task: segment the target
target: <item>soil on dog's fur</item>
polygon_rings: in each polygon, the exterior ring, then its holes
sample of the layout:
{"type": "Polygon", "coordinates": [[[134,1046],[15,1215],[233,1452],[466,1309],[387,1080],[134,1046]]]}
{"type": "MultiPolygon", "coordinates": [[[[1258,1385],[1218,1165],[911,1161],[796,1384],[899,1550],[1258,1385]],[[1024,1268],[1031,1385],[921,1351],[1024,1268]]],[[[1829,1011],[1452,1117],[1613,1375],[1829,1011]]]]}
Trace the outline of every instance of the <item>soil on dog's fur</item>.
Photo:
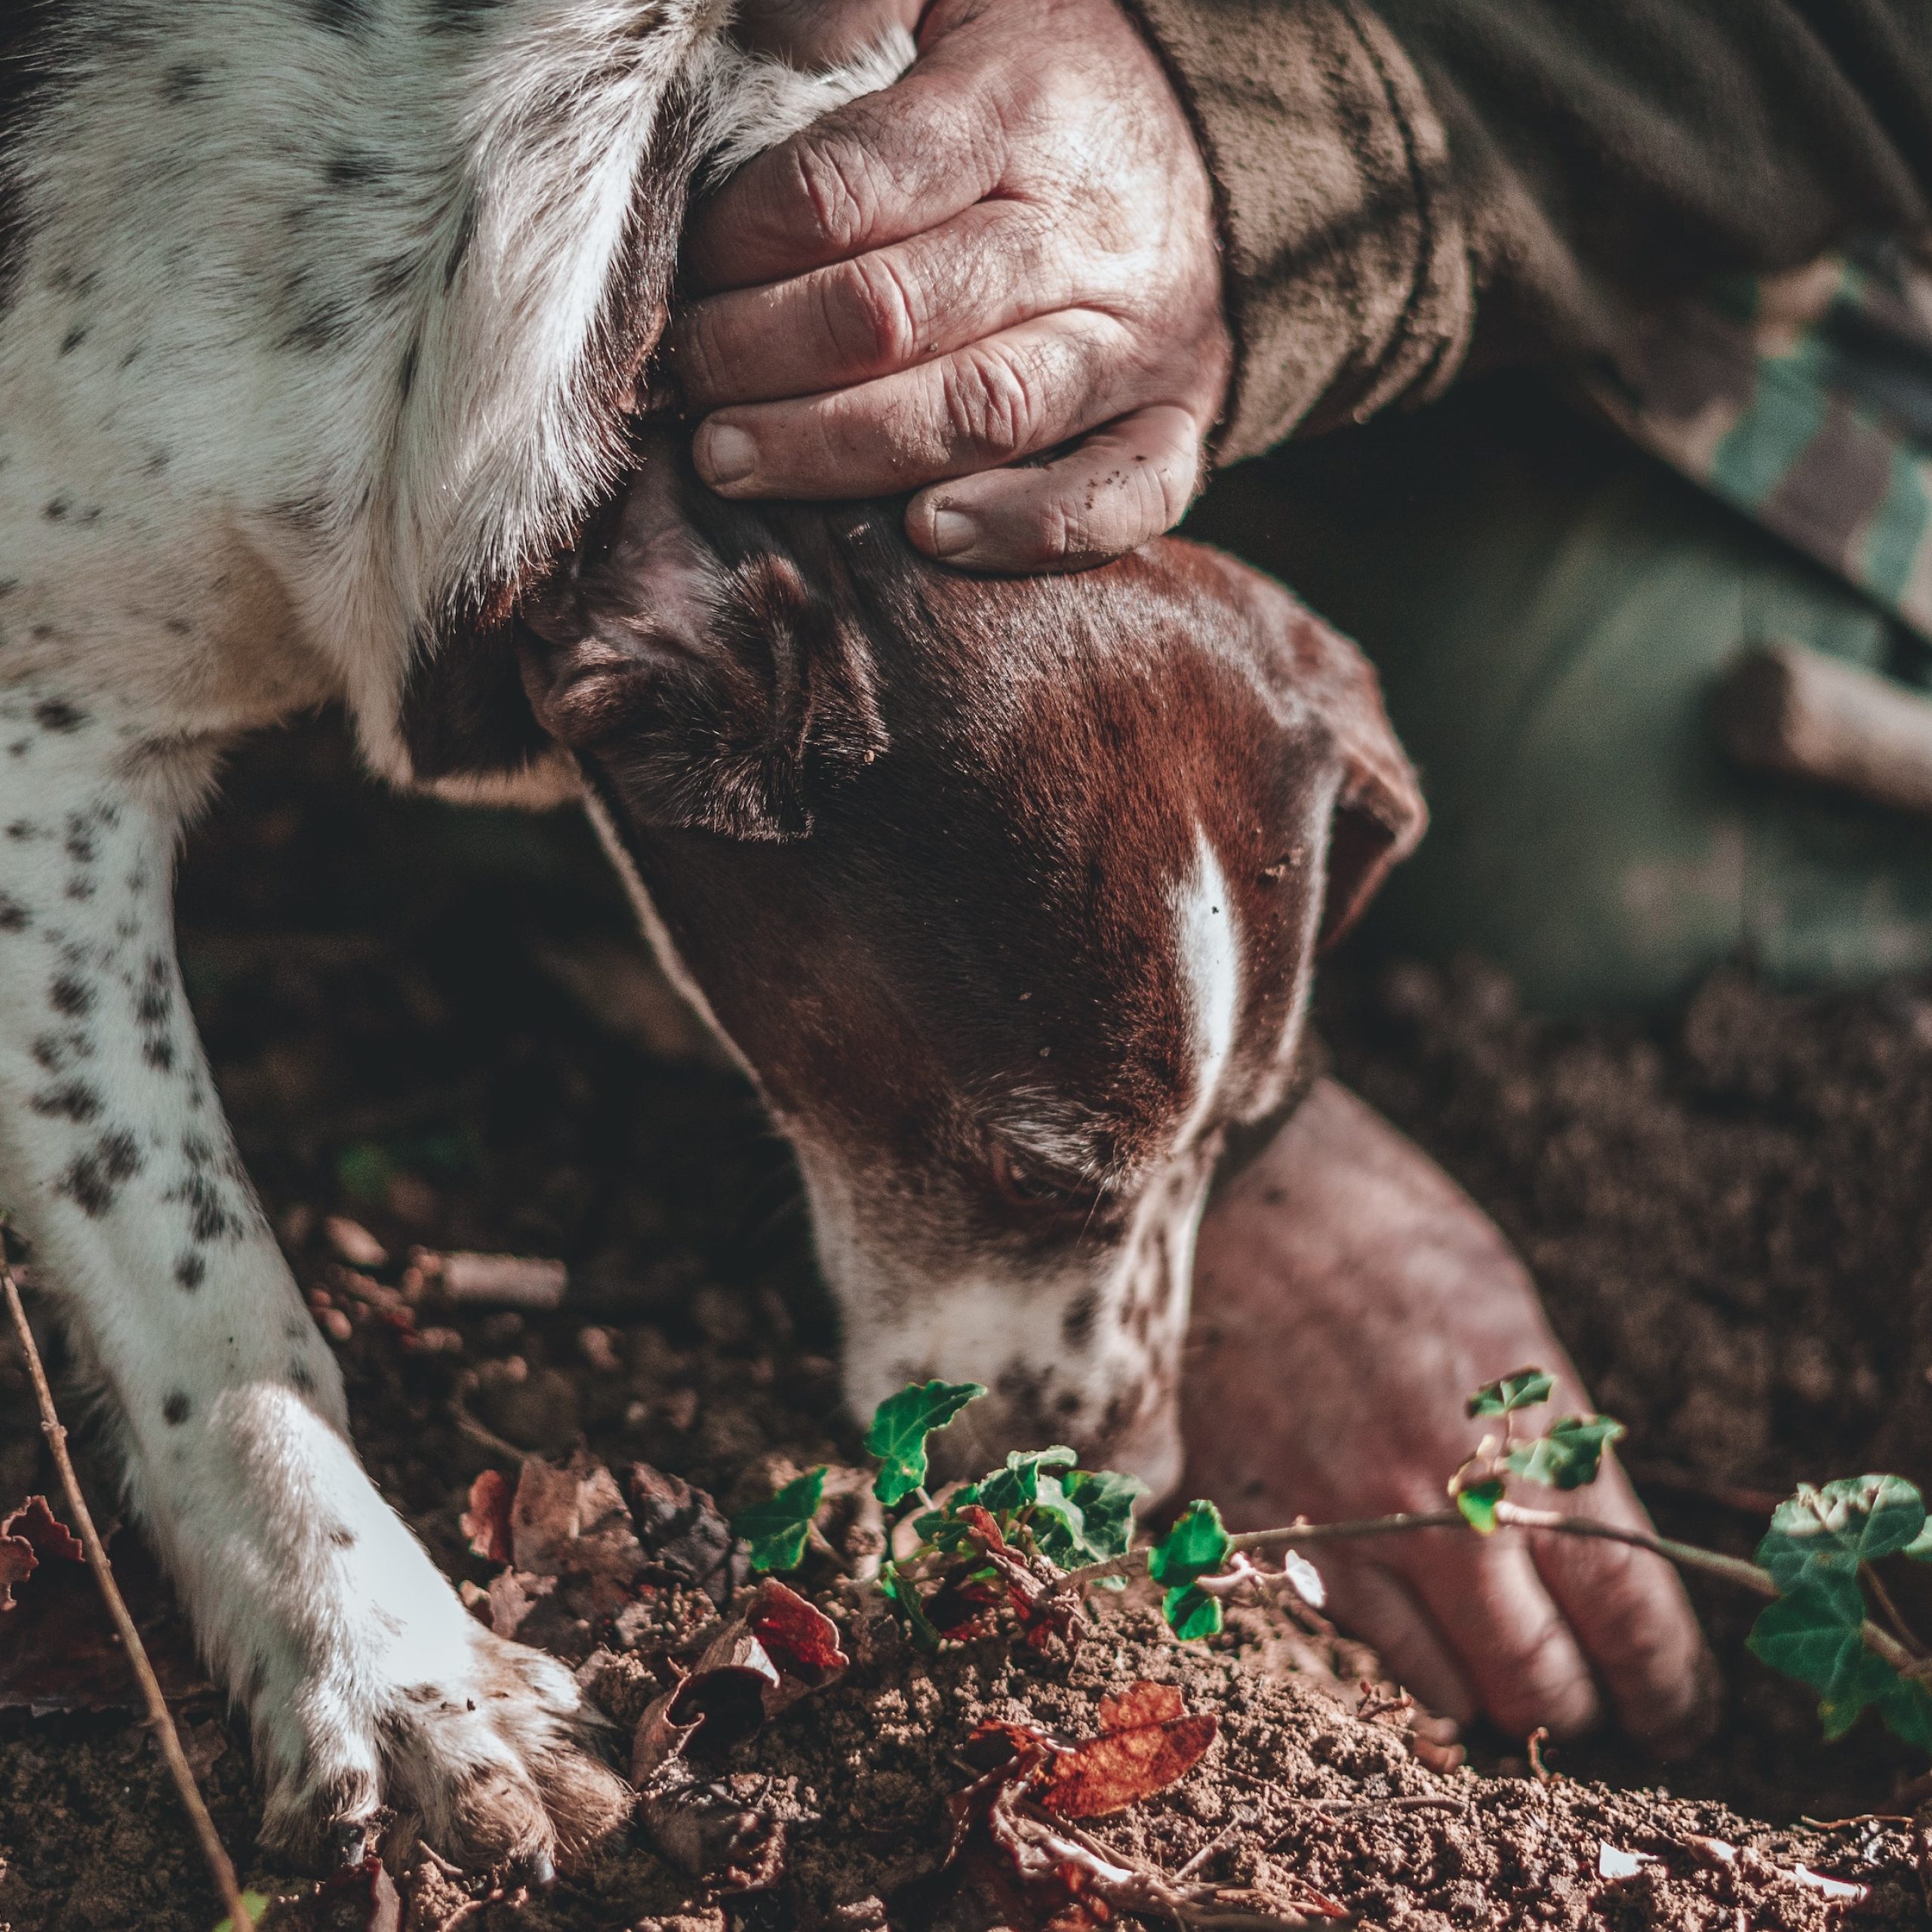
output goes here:
{"type": "MultiPolygon", "coordinates": [[[[245,1155],[344,1364],[365,1458],[454,1577],[488,1583],[458,1522],[471,1479],[518,1451],[655,1464],[739,1503],[789,1465],[854,1455],[790,1169],[735,1078],[707,1060],[628,958],[623,917],[580,829],[388,800],[348,777],[340,736],[327,725],[270,742],[248,760],[189,852],[183,891],[184,964],[245,1155]],[[453,1312],[398,1291],[411,1244],[561,1257],[571,1284],[557,1312],[453,1312]],[[351,1216],[390,1251],[386,1264],[346,1265],[326,1216],[351,1216]]],[[[1629,1461],[1666,1529],[1747,1552],[1762,1521],[1743,1506],[1805,1478],[1884,1469],[1932,1479],[1932,999],[1913,989],[1801,1003],[1723,978],[1663,1025],[1543,1026],[1518,1015],[1502,983],[1476,969],[1352,971],[1344,961],[1324,1001],[1339,1069],[1441,1158],[1524,1247],[1603,1406],[1629,1423],[1629,1461]]],[[[1365,1656],[1320,1632],[1248,1617],[1216,1646],[1177,1646],[1134,1601],[1107,1611],[1074,1659],[983,1643],[931,1661],[876,1639],[850,1675],[709,1769],[733,1801],[787,1822],[786,1887],[731,1905],[732,1925],[872,1924],[971,1927],[1002,1922],[996,1899],[914,1875],[937,1861],[967,1734],[987,1716],[1091,1735],[1101,1697],[1140,1678],[1172,1682],[1222,1725],[1207,1758],[1173,1789],[1094,1828],[1115,1850],[1305,1911],[1326,1897],[1380,1924],[1823,1927],[1844,1909],[1788,1875],[1798,1863],[1872,1887],[1860,1917],[1925,1922],[1913,1832],[1878,1820],[1819,1831],[1797,1821],[1896,1810],[1915,1766],[1867,1727],[1827,1747],[1804,1694],[1770,1679],[1740,1649],[1751,1605],[1703,1596],[1727,1686],[1722,1729],[1700,1756],[1666,1769],[1599,1744],[1558,1755],[1555,1783],[1532,1776],[1518,1740],[1472,1738],[1476,1769],[1440,1775],[1417,1761],[1397,1712],[1352,1714],[1365,1656]]],[[[208,1932],[220,1916],[149,1741],[129,1713],[85,1588],[45,1566],[1,1626],[0,1928],[208,1932]],[[35,1712],[18,1691],[31,1639],[45,1701],[111,1706],[35,1712]]],[[[422,1864],[404,1884],[401,1924],[411,1928],[722,1927],[727,1912],[637,1838],[546,1893],[460,1882],[422,1864]]],[[[115,1541],[175,1684],[189,1751],[246,1878],[267,1892],[297,1891],[296,1877],[260,1860],[244,1740],[204,1691],[126,1534],[115,1541]]],[[[593,1680],[614,1715],[631,1718],[710,1611],[676,1592],[593,1680]]],[[[51,1482],[17,1358],[0,1347],[0,1512],[51,1482]]],[[[595,1634],[558,1627],[552,1640],[576,1662],[595,1634]]]]}

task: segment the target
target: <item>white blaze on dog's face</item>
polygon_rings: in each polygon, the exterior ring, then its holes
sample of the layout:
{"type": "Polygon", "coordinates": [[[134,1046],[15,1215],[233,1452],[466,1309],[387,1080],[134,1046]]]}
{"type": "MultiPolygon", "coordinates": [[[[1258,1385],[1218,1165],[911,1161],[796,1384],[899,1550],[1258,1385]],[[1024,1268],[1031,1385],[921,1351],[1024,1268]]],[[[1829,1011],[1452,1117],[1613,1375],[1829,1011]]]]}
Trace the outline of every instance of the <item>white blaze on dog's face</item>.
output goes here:
{"type": "Polygon", "coordinates": [[[576,750],[661,950],[750,1071],[798,1155],[823,1266],[841,1309],[848,1401],[859,1415],[910,1379],[981,1380],[994,1392],[950,1431],[948,1461],[981,1466],[1008,1447],[1061,1441],[1162,1487],[1179,1475],[1177,1391],[1196,1223],[1228,1130],[1269,1115],[1291,1091],[1312,958],[1421,831],[1421,806],[1363,663],[1275,584],[1199,546],[1170,541],[1080,577],[994,581],[944,572],[909,552],[891,508],[745,511],[705,497],[660,452],[569,569],[527,611],[526,685],[543,725],[576,750]]]}

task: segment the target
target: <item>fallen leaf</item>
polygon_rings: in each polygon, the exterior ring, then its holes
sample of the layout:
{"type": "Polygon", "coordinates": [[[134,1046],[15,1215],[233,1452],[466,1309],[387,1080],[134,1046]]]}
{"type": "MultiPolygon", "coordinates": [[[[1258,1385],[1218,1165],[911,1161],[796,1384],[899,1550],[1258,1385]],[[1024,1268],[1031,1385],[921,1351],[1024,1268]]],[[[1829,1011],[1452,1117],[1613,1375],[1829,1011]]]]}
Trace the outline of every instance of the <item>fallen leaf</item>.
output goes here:
{"type": "Polygon", "coordinates": [[[507,1564],[513,1558],[510,1515],[512,1489],[508,1478],[494,1468],[479,1473],[470,1488],[468,1508],[460,1519],[460,1527],[469,1539],[471,1552],[485,1561],[507,1564]]]}
{"type": "Polygon", "coordinates": [[[641,1718],[633,1739],[632,1781],[641,1786],[701,1736],[707,1748],[718,1748],[752,1736],[769,1719],[834,1680],[849,1664],[832,1621],[784,1584],[769,1579],[761,1584],[741,1615],[732,1620],[707,1646],[692,1670],[675,1689],[654,1701],[641,1718]]]}
{"type": "Polygon", "coordinates": [[[371,1857],[359,1866],[342,1870],[323,1883],[308,1903],[309,1924],[315,1932],[401,1932],[401,1909],[398,1890],[378,1858],[371,1857]]]}
{"type": "MultiPolygon", "coordinates": [[[[34,1714],[139,1709],[143,1700],[91,1572],[83,1564],[63,1557],[41,1564],[0,1629],[0,1710],[25,1709],[34,1714]]],[[[125,1531],[109,1536],[107,1547],[110,1564],[167,1696],[175,1702],[209,1688],[156,1564],[134,1533],[125,1531]]]]}
{"type": "Polygon", "coordinates": [[[509,1513],[509,1534],[515,1567],[536,1576],[580,1579],[589,1586],[589,1610],[594,1614],[609,1614],[628,1601],[644,1558],[624,1497],[611,1472],[580,1449],[563,1468],[533,1457],[524,1463],[509,1513]]]}
{"type": "Polygon", "coordinates": [[[1217,1735],[1218,1720],[1212,1713],[1188,1715],[1177,1687],[1142,1681],[1118,1697],[1103,1699],[1100,1706],[1101,1734],[1055,1754],[1036,1783],[1035,1795],[1043,1807],[1063,1817],[1081,1819],[1110,1815],[1172,1786],[1201,1760],[1217,1735]]]}
{"type": "Polygon", "coordinates": [[[691,1783],[647,1795],[640,1808],[641,1822],[653,1844],[665,1857],[692,1875],[706,1878],[718,1889],[733,1892],[766,1890],[777,1885],[783,1876],[785,1843],[783,1823],[755,1807],[744,1802],[724,1784],[691,1783]]]}
{"type": "Polygon", "coordinates": [[[721,1611],[749,1577],[749,1563],[734,1537],[729,1523],[708,1493],[645,1464],[632,1464],[624,1479],[637,1531],[648,1563],[672,1579],[701,1589],[721,1611]]]}
{"type": "Polygon", "coordinates": [[[83,1546],[52,1513],[45,1497],[35,1494],[0,1520],[0,1613],[14,1608],[12,1586],[29,1577],[44,1561],[84,1561],[83,1546]]]}

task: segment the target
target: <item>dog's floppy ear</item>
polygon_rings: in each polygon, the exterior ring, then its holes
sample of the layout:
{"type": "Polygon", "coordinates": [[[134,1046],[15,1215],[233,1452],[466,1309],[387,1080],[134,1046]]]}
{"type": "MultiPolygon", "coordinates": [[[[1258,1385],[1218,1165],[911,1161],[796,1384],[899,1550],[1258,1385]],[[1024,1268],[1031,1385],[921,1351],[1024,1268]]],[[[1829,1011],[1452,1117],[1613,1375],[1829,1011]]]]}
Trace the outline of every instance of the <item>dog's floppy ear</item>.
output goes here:
{"type": "Polygon", "coordinates": [[[814,795],[869,763],[886,745],[865,638],[823,584],[814,585],[756,512],[725,504],[702,490],[668,438],[653,437],[624,490],[561,568],[521,608],[524,687],[543,729],[599,771],[637,822],[660,829],[694,829],[744,840],[791,840],[811,832],[814,795]]]}
{"type": "Polygon", "coordinates": [[[1285,706],[1318,718],[1340,766],[1327,858],[1325,894],[1318,943],[1325,949],[1343,937],[1371,900],[1390,868],[1414,851],[1426,828],[1428,817],[1417,776],[1386,715],[1376,672],[1358,648],[1269,578],[1230,557],[1216,553],[1219,562],[1266,640],[1285,706]]]}

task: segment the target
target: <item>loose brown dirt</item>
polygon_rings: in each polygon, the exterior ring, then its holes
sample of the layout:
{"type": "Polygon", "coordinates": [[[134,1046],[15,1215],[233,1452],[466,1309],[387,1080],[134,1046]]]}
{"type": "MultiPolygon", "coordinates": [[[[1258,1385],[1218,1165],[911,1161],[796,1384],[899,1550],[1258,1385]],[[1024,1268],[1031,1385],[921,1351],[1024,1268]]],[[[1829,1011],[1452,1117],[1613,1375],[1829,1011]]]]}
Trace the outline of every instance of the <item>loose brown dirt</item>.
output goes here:
{"type": "MultiPolygon", "coordinates": [[[[349,778],[340,736],[325,725],[261,747],[191,849],[183,888],[184,963],[242,1147],[346,1370],[365,1460],[454,1578],[488,1585],[458,1521],[472,1478],[526,1452],[648,1463],[709,1488],[728,1509],[795,1466],[854,1457],[790,1168],[735,1080],[706,1058],[633,959],[599,862],[578,829],[387,800],[349,778]],[[454,1311],[409,1275],[416,1245],[560,1257],[571,1286],[555,1313],[454,1311]],[[325,1220],[351,1216],[389,1258],[351,1267],[325,1220]]],[[[1844,1911],[1790,1875],[1798,1863],[1870,1887],[1860,1918],[1919,1925],[1928,1917],[1911,1829],[1876,1819],[1817,1830],[1798,1819],[1894,1810],[1915,1767],[1867,1729],[1825,1747],[1805,1700],[1741,1654],[1748,1606],[1706,1604],[1729,1675],[1724,1727],[1709,1750],[1667,1771],[1603,1746],[1572,1751],[1540,1782],[1506,1740],[1472,1739],[1480,1768],[1440,1774],[1418,1761],[1401,1712],[1354,1711],[1368,1658],[1319,1626],[1247,1614],[1214,1646],[1177,1646],[1135,1600],[1110,1611],[1073,1657],[985,1641],[927,1660],[879,1626],[849,1626],[852,1672],[701,1770],[718,1803],[783,1829],[786,1883],[722,1903],[635,1837],[578,1877],[539,1893],[417,1866],[403,1883],[401,1923],[411,1928],[981,1927],[1014,1919],[982,1876],[935,1875],[971,1732],[989,1718],[1093,1736],[1102,1697],[1140,1679],[1171,1684],[1221,1722],[1217,1743],[1179,1785],[1091,1830],[1115,1855],[1247,1892],[1250,1906],[1318,1912],[1324,1897],[1387,1926],[1824,1927],[1844,1911]]],[[[1870,1466],[1932,1479],[1932,1301],[1922,1281],[1932,1197],[1932,1001],[1907,988],[1860,999],[1796,1003],[1721,980],[1666,1026],[1543,1026],[1477,969],[1337,974],[1324,1020],[1341,1070],[1446,1161],[1525,1248],[1604,1406],[1631,1424],[1630,1460],[1666,1529],[1748,1551],[1758,1491],[1870,1466]]],[[[220,1915],[84,1589],[48,1567],[0,1638],[0,1932],[208,1932],[220,1915]]],[[[131,1531],[113,1546],[177,1690],[189,1748],[248,1881],[300,1900],[300,1877],[260,1860],[245,1738],[204,1690],[131,1531]]],[[[546,1632],[617,1718],[632,1721],[714,1614],[699,1592],[667,1589],[624,1633],[559,1619],[546,1632]]],[[[0,1511],[50,1483],[16,1358],[0,1349],[0,1511]]],[[[299,1906],[279,1923],[367,1924],[299,1906]]]]}

